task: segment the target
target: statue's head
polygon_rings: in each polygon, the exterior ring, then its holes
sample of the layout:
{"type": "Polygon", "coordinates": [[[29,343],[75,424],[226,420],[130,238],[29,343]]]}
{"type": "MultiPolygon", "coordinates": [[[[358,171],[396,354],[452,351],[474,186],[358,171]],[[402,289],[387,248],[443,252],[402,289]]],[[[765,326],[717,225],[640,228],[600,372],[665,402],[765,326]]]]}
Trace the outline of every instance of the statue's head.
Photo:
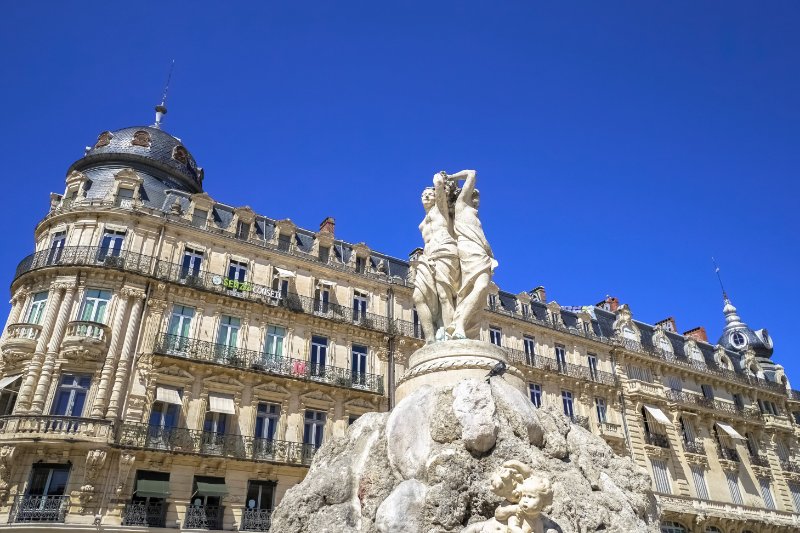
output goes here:
{"type": "Polygon", "coordinates": [[[518,504],[521,512],[529,517],[535,517],[539,515],[543,509],[552,503],[553,495],[552,486],[549,479],[539,476],[534,475],[524,480],[522,484],[518,485],[514,491],[514,496],[519,498],[518,504]]]}
{"type": "Polygon", "coordinates": [[[435,203],[436,198],[435,189],[432,187],[427,187],[422,191],[421,198],[422,203],[426,211],[432,207],[435,203]]]}
{"type": "Polygon", "coordinates": [[[475,209],[479,209],[480,199],[480,195],[478,190],[477,188],[473,190],[472,199],[472,204],[475,209]]]}
{"type": "Polygon", "coordinates": [[[513,496],[513,492],[515,488],[521,485],[526,475],[530,473],[530,468],[517,461],[506,461],[503,466],[496,470],[493,474],[490,481],[491,490],[496,494],[510,500],[513,496]]]}

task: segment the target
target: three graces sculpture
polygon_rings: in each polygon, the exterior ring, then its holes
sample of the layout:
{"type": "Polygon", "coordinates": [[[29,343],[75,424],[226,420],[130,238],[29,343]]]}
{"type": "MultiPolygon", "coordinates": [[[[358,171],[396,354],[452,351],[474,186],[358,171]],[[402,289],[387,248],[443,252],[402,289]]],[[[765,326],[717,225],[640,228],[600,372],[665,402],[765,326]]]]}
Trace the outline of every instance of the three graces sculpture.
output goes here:
{"type": "Polygon", "coordinates": [[[421,200],[427,214],[419,226],[424,242],[424,249],[414,263],[415,269],[413,298],[426,342],[466,338],[480,309],[485,305],[493,271],[497,264],[485,236],[478,216],[479,194],[476,188],[476,171],[466,170],[450,175],[443,171],[433,176],[433,186],[423,190],[421,200]],[[464,184],[458,187],[460,180],[464,184]]]}

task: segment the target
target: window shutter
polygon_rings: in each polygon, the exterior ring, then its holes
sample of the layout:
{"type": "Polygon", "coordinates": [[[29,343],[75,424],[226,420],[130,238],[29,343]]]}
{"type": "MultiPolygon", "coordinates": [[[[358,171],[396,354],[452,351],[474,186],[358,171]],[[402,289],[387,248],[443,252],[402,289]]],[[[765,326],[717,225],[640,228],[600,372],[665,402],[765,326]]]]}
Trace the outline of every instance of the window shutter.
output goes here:
{"type": "Polygon", "coordinates": [[[738,479],[738,474],[731,472],[727,472],[726,477],[730,492],[732,501],[734,504],[743,505],[743,501],[739,486],[738,479]]]}
{"type": "Polygon", "coordinates": [[[651,459],[654,479],[657,492],[668,494],[671,494],[671,491],[666,462],[662,460],[651,459]]]}
{"type": "Polygon", "coordinates": [[[704,477],[704,471],[703,467],[698,465],[693,465],[691,469],[693,479],[696,489],[697,493],[697,497],[702,500],[708,500],[709,498],[707,487],[704,477]]]}
{"type": "Polygon", "coordinates": [[[776,507],[773,497],[771,493],[769,482],[769,478],[759,478],[759,483],[761,492],[766,508],[771,509],[775,509],[776,507]]]}

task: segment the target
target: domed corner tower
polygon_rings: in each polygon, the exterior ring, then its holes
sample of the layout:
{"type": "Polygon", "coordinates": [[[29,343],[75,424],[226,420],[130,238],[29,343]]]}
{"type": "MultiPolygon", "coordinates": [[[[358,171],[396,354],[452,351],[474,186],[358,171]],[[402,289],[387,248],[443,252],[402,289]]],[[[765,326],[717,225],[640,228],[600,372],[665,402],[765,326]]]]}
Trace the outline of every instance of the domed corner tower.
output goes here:
{"type": "Polygon", "coordinates": [[[766,329],[754,330],[741,320],[735,307],[725,294],[723,312],[726,323],[717,344],[738,354],[743,357],[743,367],[758,376],[774,382],[780,382],[776,375],[777,367],[772,359],[773,351],[773,342],[766,329]]]}

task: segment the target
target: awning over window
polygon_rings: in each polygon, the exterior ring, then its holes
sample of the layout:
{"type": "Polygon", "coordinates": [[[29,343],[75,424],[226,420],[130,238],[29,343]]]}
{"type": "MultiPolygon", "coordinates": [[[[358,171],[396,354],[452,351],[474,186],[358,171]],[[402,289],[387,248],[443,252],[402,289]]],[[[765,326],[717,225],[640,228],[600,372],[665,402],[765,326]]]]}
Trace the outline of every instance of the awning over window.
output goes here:
{"type": "Polygon", "coordinates": [[[151,497],[164,498],[169,495],[169,481],[165,480],[139,479],[136,485],[136,495],[140,497],[151,497]]]}
{"type": "Polygon", "coordinates": [[[4,377],[5,378],[0,379],[0,390],[4,389],[5,388],[13,383],[22,377],[22,374],[15,374],[17,375],[12,375],[4,377]]]}
{"type": "Polygon", "coordinates": [[[665,415],[663,411],[657,407],[649,405],[645,405],[644,407],[649,414],[658,422],[665,425],[673,425],[669,418],[665,415]]]}
{"type": "Polygon", "coordinates": [[[222,497],[228,494],[228,489],[223,480],[213,481],[207,479],[206,481],[197,481],[197,494],[201,496],[211,496],[222,497]]]}
{"type": "Polygon", "coordinates": [[[737,440],[746,441],[747,439],[737,432],[733,427],[729,425],[724,423],[716,422],[717,427],[718,427],[730,437],[737,440]]]}
{"type": "Polygon", "coordinates": [[[180,393],[177,388],[157,385],[156,390],[156,400],[161,402],[168,403],[178,405],[182,405],[180,393]]]}
{"type": "Polygon", "coordinates": [[[336,286],[336,282],[324,279],[318,279],[318,284],[324,286],[332,287],[336,286]]]}
{"type": "Polygon", "coordinates": [[[296,276],[295,272],[285,269],[277,267],[273,267],[278,277],[283,278],[292,278],[296,277],[296,276]]]}
{"type": "Polygon", "coordinates": [[[235,405],[232,397],[213,393],[209,393],[209,411],[220,413],[235,414],[235,405]]]}

